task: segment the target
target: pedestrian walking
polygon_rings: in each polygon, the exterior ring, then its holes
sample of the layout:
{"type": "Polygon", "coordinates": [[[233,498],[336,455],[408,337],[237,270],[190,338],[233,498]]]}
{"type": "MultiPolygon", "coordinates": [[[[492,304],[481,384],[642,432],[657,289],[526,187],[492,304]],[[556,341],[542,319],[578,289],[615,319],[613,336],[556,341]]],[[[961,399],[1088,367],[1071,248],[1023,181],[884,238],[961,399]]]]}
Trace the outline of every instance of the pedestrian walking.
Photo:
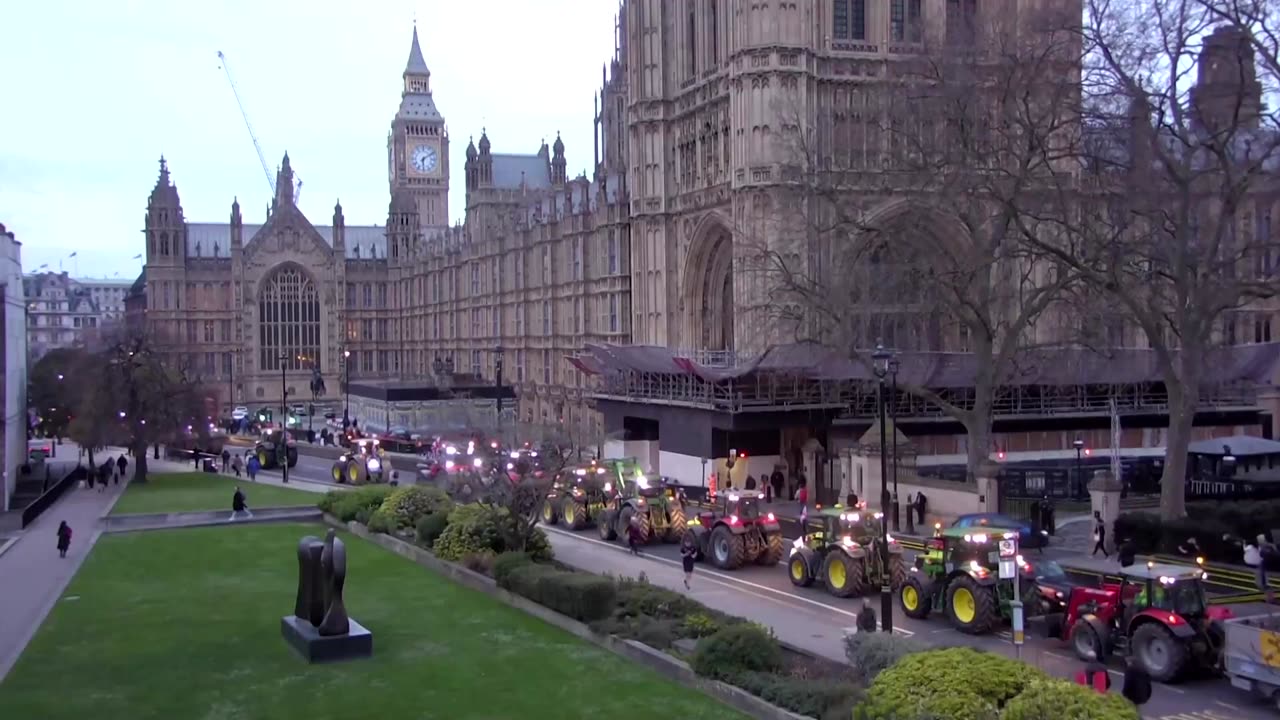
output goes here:
{"type": "Polygon", "coordinates": [[[229,520],[233,521],[241,514],[248,518],[252,518],[253,516],[247,505],[246,497],[239,486],[237,486],[232,501],[232,512],[229,520]]]}
{"type": "Polygon", "coordinates": [[[684,576],[684,585],[687,590],[691,589],[691,581],[694,569],[696,552],[696,548],[691,538],[686,537],[682,545],[681,551],[684,576]]]}
{"type": "Polygon", "coordinates": [[[627,534],[628,544],[630,551],[633,555],[639,555],[641,540],[639,519],[633,515],[628,525],[627,534]]]}
{"type": "Polygon", "coordinates": [[[65,520],[61,522],[57,532],[57,548],[61,558],[65,558],[69,547],[72,535],[72,530],[65,520]]]}
{"type": "Polygon", "coordinates": [[[256,482],[256,476],[260,469],[260,463],[256,455],[251,454],[246,464],[246,470],[248,477],[251,482],[256,482]]]}
{"type": "Polygon", "coordinates": [[[99,483],[98,490],[100,493],[105,492],[115,468],[114,458],[108,457],[107,461],[98,468],[99,477],[98,478],[99,483]]]}
{"type": "Polygon", "coordinates": [[[243,467],[243,462],[240,455],[233,456],[231,465],[234,473],[237,478],[240,478],[243,467]]]}
{"type": "Polygon", "coordinates": [[[230,451],[224,448],[221,453],[222,465],[222,472],[227,472],[230,466],[230,451]]]}
{"type": "Polygon", "coordinates": [[[1095,556],[1100,550],[1106,559],[1110,557],[1105,547],[1106,526],[1101,517],[1100,511],[1094,511],[1093,515],[1094,525],[1094,531],[1093,535],[1094,543],[1093,550],[1090,556],[1095,556]]]}
{"type": "Polygon", "coordinates": [[[772,489],[772,496],[776,498],[783,498],[783,488],[785,479],[780,467],[775,466],[773,471],[769,478],[769,483],[772,489]]]}
{"type": "Polygon", "coordinates": [[[919,491],[916,496],[916,503],[915,507],[917,512],[917,523],[923,525],[926,523],[927,497],[923,491],[919,491]]]}
{"type": "Polygon", "coordinates": [[[855,622],[858,633],[875,633],[878,629],[878,618],[870,600],[864,599],[862,609],[857,614],[855,622]]]}
{"type": "Polygon", "coordinates": [[[120,480],[124,479],[128,466],[128,461],[125,455],[121,455],[117,460],[118,472],[116,479],[116,484],[119,484],[120,480]]]}

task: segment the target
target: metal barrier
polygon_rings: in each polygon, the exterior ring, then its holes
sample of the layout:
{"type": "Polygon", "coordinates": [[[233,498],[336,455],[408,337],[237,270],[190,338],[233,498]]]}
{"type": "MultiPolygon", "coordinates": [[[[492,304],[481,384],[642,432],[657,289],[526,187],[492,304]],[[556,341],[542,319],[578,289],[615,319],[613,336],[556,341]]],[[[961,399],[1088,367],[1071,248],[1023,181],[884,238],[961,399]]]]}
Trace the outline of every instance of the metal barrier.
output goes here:
{"type": "Polygon", "coordinates": [[[65,491],[87,477],[87,469],[81,465],[77,465],[62,478],[54,483],[34,501],[22,511],[22,527],[25,528],[35,521],[40,515],[57,501],[65,491]]]}

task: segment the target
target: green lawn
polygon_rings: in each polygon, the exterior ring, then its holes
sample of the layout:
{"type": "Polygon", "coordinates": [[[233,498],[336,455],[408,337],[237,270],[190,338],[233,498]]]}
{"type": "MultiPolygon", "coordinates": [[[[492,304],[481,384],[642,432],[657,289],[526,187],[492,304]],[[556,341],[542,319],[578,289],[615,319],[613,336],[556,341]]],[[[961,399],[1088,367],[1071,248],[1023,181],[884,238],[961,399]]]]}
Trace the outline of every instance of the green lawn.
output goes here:
{"type": "Polygon", "coordinates": [[[292,653],[279,633],[280,617],[291,612],[296,588],[296,544],[302,535],[323,533],[319,525],[281,524],[104,535],[7,679],[0,683],[0,718],[58,720],[236,719],[241,720],[352,720],[358,718],[462,719],[664,718],[737,720],[744,717],[717,702],[476,592],[468,590],[375,545],[347,535],[349,573],[345,594],[350,614],[374,632],[374,659],[314,667],[292,653]]]}
{"type": "Polygon", "coordinates": [[[214,474],[190,472],[148,474],[148,482],[141,484],[130,483],[111,514],[156,513],[230,509],[235,487],[239,485],[245,494],[250,511],[256,508],[294,506],[314,506],[321,496],[316,493],[251,482],[214,474]]]}

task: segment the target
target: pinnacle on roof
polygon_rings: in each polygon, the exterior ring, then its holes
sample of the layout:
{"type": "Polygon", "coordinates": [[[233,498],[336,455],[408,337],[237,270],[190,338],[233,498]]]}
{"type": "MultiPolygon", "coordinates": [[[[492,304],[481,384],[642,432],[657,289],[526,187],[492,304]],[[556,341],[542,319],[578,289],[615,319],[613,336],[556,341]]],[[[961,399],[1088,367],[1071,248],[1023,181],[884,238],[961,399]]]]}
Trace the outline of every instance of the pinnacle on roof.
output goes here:
{"type": "Polygon", "coordinates": [[[420,45],[419,38],[415,24],[413,31],[411,48],[405,71],[405,74],[429,74],[429,70],[425,62],[423,54],[420,45]]]}

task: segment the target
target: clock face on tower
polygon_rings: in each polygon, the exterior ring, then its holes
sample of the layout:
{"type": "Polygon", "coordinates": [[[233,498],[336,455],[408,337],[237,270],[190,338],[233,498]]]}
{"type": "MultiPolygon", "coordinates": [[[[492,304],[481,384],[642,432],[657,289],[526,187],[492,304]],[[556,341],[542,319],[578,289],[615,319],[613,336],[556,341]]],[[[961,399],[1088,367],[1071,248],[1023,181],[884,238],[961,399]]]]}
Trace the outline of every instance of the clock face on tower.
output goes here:
{"type": "Polygon", "coordinates": [[[438,165],[438,154],[436,148],[430,145],[423,144],[415,147],[412,152],[411,157],[411,165],[418,173],[431,173],[435,171],[438,165]]]}

